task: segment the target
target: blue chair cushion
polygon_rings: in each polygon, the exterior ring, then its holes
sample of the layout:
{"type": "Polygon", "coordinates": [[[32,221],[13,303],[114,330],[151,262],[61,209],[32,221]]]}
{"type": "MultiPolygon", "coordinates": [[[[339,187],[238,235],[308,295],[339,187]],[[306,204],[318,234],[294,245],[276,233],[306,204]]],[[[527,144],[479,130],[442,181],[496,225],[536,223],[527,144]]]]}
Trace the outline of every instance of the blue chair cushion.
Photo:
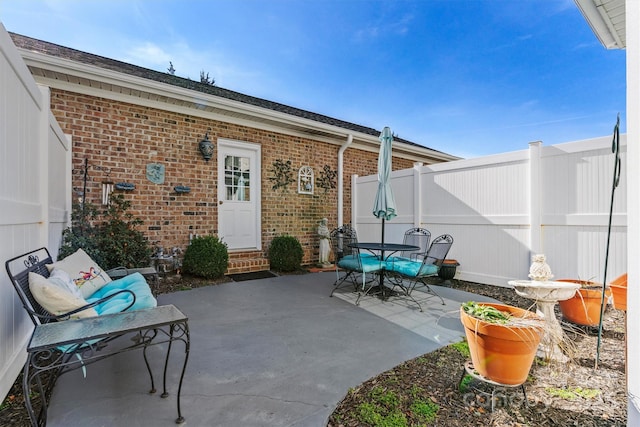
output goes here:
{"type": "Polygon", "coordinates": [[[404,259],[397,259],[392,262],[387,262],[387,268],[390,270],[405,276],[412,277],[436,275],[439,269],[437,265],[429,264],[423,266],[422,262],[406,260],[404,259]]]}
{"type": "Polygon", "coordinates": [[[362,272],[372,272],[381,270],[383,268],[383,264],[380,260],[375,257],[369,257],[361,258],[359,263],[357,258],[352,255],[343,258],[338,262],[338,266],[343,269],[348,270],[362,272]]]}
{"type": "Polygon", "coordinates": [[[362,268],[363,272],[373,272],[378,271],[384,268],[384,263],[374,256],[370,256],[372,257],[367,257],[361,258],[362,268]]]}
{"type": "MultiPolygon", "coordinates": [[[[86,299],[88,303],[90,303],[110,295],[120,290],[126,289],[132,291],[136,296],[136,301],[129,311],[157,307],[157,302],[151,291],[149,286],[144,278],[141,274],[136,272],[119,279],[112,281],[95,292],[86,299]]],[[[116,313],[120,312],[130,304],[132,300],[132,296],[128,293],[124,293],[94,307],[98,315],[116,313]]]]}
{"type": "MultiPolygon", "coordinates": [[[[413,260],[409,258],[397,256],[391,256],[393,257],[389,257],[387,260],[388,263],[391,263],[399,261],[406,261],[413,262],[417,261],[415,259],[413,260]]],[[[419,262],[421,263],[422,258],[419,262]]]]}
{"type": "MultiPolygon", "coordinates": [[[[150,287],[144,278],[140,273],[133,273],[120,279],[112,281],[89,296],[86,300],[89,303],[93,302],[110,295],[120,290],[127,289],[133,292],[136,296],[136,300],[133,306],[128,311],[157,307],[157,302],[151,291],[150,287]]],[[[118,313],[125,309],[131,302],[133,298],[130,293],[123,293],[113,298],[94,307],[98,315],[118,313]]],[[[77,344],[69,344],[57,347],[61,351],[66,353],[77,348],[77,344]]],[[[100,341],[100,339],[88,341],[82,346],[91,345],[100,341]]],[[[76,356],[80,359],[82,357],[76,356]]]]}

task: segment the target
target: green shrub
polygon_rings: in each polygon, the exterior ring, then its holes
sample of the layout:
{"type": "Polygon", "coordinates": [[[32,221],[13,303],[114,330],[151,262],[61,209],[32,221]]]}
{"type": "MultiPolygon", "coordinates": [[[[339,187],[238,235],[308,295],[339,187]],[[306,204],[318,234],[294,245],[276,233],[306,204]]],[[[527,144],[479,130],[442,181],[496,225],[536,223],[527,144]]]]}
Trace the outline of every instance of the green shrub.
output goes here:
{"type": "Polygon", "coordinates": [[[300,243],[296,237],[288,235],[281,235],[283,236],[278,236],[273,239],[269,248],[268,255],[271,269],[284,272],[294,271],[300,269],[303,256],[303,250],[300,243]]]}
{"type": "Polygon", "coordinates": [[[185,251],[182,268],[184,273],[206,278],[211,279],[222,277],[226,271],[228,266],[228,253],[226,244],[214,236],[195,237],[185,251]]]}
{"type": "Polygon", "coordinates": [[[105,269],[109,269],[122,266],[127,268],[146,267],[150,265],[151,248],[144,234],[135,228],[143,223],[142,219],[136,218],[126,211],[130,208],[130,203],[121,194],[111,196],[109,206],[102,213],[93,205],[87,202],[83,205],[78,203],[74,204],[72,212],[72,225],[63,231],[62,245],[59,252],[59,260],[75,253],[80,247],[98,264],[105,269]]]}

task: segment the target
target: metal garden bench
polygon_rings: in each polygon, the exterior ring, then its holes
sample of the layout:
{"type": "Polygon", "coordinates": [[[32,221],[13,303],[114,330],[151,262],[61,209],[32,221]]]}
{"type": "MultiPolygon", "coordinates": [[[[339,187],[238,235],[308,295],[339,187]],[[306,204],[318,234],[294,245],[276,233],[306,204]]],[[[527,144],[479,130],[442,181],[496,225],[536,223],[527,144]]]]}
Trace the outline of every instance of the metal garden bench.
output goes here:
{"type": "Polygon", "coordinates": [[[147,358],[147,348],[152,345],[167,344],[163,376],[163,398],[169,397],[166,386],[167,369],[173,341],[182,341],[185,346],[185,354],[177,391],[177,424],[185,421],[181,411],[180,396],[190,349],[190,337],[187,317],[172,305],[126,311],[135,304],[135,294],[132,302],[121,312],[77,319],[69,319],[70,315],[97,306],[122,293],[134,294],[131,290],[123,289],[68,313],[54,315],[46,311],[34,298],[29,288],[29,272],[36,273],[46,277],[50,276],[46,264],[54,264],[47,248],[41,248],[6,261],[5,266],[12,283],[35,327],[27,348],[28,357],[23,370],[23,390],[26,406],[33,426],[45,426],[49,398],[58,377],[68,372],[85,368],[94,363],[124,352],[141,349],[150,378],[151,386],[150,393],[156,392],[153,374],[147,358]],[[34,409],[32,400],[33,392],[37,392],[41,400],[40,409],[34,409]],[[127,336],[131,339],[117,339],[127,336]]]}

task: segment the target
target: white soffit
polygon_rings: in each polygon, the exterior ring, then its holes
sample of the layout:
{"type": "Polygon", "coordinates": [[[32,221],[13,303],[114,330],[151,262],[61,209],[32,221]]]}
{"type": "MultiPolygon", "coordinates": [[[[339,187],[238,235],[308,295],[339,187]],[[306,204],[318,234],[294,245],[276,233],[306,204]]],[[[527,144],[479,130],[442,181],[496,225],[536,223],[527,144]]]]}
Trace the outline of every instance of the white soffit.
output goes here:
{"type": "MultiPolygon", "coordinates": [[[[626,48],[626,30],[625,7],[625,0],[575,0],[576,4],[591,27],[593,31],[602,44],[608,49],[622,49],[626,48]]],[[[639,0],[629,0],[633,2],[639,0]]]]}

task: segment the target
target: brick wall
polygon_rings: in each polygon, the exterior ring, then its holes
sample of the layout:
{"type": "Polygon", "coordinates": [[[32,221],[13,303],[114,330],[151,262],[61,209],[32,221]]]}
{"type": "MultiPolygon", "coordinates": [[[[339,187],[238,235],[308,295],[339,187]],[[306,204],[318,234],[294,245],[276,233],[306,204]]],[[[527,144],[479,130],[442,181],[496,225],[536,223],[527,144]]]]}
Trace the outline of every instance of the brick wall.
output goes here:
{"type": "MultiPolygon", "coordinates": [[[[316,231],[319,219],[328,218],[330,228],[337,226],[337,188],[327,192],[316,186],[314,195],[297,194],[297,182],[289,185],[288,191],[272,190],[271,171],[275,159],[290,160],[295,174],[301,166],[308,165],[313,168],[316,178],[325,165],[337,171],[338,146],[253,128],[58,90],[52,90],[51,108],[63,131],[73,136],[73,189],[81,192],[83,187],[82,164],[88,158],[87,201],[99,205],[102,181],[135,183],[135,191],[125,193],[132,205],[131,213],[144,221],[143,230],[151,242],[163,248],[186,248],[190,234],[217,234],[217,168],[215,156],[206,164],[196,146],[207,130],[214,145],[217,138],[226,138],[262,145],[262,240],[264,257],[273,237],[282,234],[290,234],[298,237],[304,249],[304,264],[312,264],[318,259],[316,231]],[[165,165],[165,183],[160,185],[150,182],[146,177],[147,163],[159,163],[165,165]],[[189,194],[177,195],[172,189],[177,185],[190,186],[189,194]]],[[[351,174],[370,175],[377,170],[377,154],[348,148],[344,160],[345,206],[344,219],[350,219],[351,174]]],[[[412,167],[412,161],[394,158],[394,170],[412,167]]]]}

